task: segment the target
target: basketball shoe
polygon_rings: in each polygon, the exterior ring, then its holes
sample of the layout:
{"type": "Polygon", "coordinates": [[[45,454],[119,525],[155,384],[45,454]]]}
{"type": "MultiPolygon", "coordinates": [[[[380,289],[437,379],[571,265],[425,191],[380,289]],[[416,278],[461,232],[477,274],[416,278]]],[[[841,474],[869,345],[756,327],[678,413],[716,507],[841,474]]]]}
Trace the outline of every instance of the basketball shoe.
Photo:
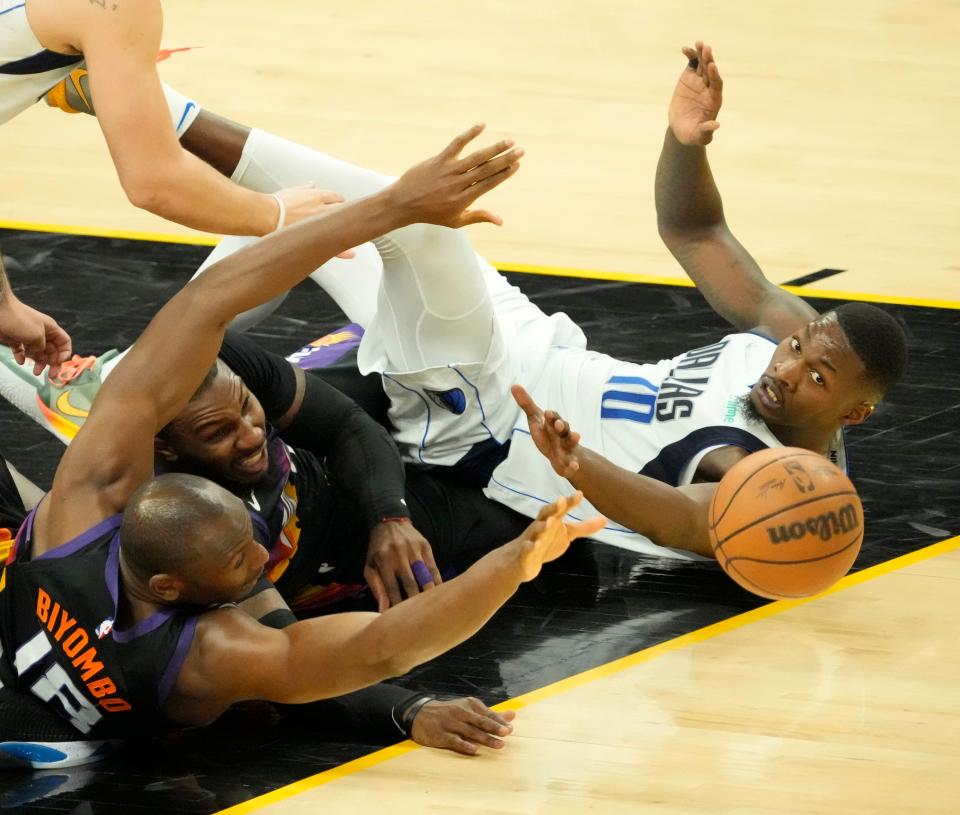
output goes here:
{"type": "Polygon", "coordinates": [[[0,695],[0,768],[13,768],[52,769],[82,765],[98,761],[110,754],[122,742],[112,739],[83,740],[82,735],[52,710],[30,693],[8,687],[1,687],[0,695]]]}
{"type": "Polygon", "coordinates": [[[52,379],[47,370],[38,376],[33,373],[32,363],[20,366],[7,346],[0,346],[0,395],[68,445],[84,423],[94,399],[102,383],[101,372],[103,364],[117,355],[118,351],[112,350],[99,357],[92,356],[82,357],[77,355],[61,365],[59,372],[52,379]]]}
{"type": "Polygon", "coordinates": [[[47,104],[68,113],[84,113],[96,116],[89,87],[89,80],[86,68],[81,67],[75,69],[65,78],[44,95],[44,99],[47,104]]]}

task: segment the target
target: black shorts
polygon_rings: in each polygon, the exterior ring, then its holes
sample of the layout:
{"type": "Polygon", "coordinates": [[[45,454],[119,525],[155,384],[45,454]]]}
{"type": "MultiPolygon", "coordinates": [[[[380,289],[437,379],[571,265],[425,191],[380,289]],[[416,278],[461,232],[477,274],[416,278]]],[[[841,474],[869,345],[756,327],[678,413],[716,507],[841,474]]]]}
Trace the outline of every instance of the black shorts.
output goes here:
{"type": "MultiPolygon", "coordinates": [[[[430,543],[437,566],[443,578],[448,579],[460,573],[489,551],[518,536],[530,522],[528,518],[485,497],[480,488],[465,485],[415,466],[406,465],[406,500],[414,526],[430,543]]],[[[276,587],[289,602],[309,585],[339,584],[346,586],[362,586],[365,582],[363,574],[369,535],[361,520],[363,515],[353,503],[348,485],[335,485],[334,512],[320,522],[321,513],[311,514],[308,501],[300,504],[302,531],[297,552],[291,559],[284,573],[276,582],[276,587]]]]}
{"type": "Polygon", "coordinates": [[[0,527],[9,529],[14,535],[27,515],[22,499],[5,460],[0,455],[0,527]]]}

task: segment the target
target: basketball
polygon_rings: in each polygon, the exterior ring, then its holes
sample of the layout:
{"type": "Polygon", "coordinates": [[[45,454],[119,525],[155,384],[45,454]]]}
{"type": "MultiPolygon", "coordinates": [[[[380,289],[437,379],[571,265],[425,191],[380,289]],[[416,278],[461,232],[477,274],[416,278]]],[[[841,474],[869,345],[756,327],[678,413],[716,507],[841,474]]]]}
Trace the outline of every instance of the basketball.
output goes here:
{"type": "Polygon", "coordinates": [[[728,471],[718,485],[709,509],[709,534],[714,553],[725,572],[746,590],[769,599],[803,598],[827,589],[848,572],[859,552],[864,532],[862,504],[849,478],[826,458],[808,450],[787,447],[767,449],[747,456],[728,471]]]}

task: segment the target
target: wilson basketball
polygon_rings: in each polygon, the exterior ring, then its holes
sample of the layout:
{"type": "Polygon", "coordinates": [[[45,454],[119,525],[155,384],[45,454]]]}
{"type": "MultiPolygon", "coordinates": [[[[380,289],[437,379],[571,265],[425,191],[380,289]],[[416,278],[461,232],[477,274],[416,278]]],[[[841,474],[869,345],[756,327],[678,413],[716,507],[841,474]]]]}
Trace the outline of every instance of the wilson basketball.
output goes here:
{"type": "Polygon", "coordinates": [[[862,504],[849,478],[829,460],[811,451],[791,447],[767,449],[745,457],[727,472],[718,486],[709,509],[709,533],[714,553],[725,572],[744,588],[760,596],[775,599],[806,597],[827,589],[849,571],[860,549],[864,531],[862,504]]]}

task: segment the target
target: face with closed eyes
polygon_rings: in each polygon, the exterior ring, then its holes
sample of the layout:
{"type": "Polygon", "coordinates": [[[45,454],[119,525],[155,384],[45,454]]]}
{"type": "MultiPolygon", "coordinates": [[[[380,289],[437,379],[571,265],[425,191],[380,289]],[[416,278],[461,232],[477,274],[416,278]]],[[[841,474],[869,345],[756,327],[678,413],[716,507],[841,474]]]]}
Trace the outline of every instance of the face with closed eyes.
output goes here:
{"type": "Polygon", "coordinates": [[[750,391],[749,399],[757,413],[775,433],[780,430],[834,431],[842,426],[861,423],[869,416],[879,396],[876,388],[866,377],[864,363],[851,346],[834,314],[827,313],[779,342],[767,369],[750,391]]]}
{"type": "Polygon", "coordinates": [[[247,597],[263,574],[268,555],[266,549],[253,538],[251,518],[240,501],[229,501],[224,511],[215,521],[199,525],[193,532],[200,555],[174,572],[154,579],[160,589],[173,587],[176,591],[174,601],[183,604],[206,606],[239,601],[247,597]]]}
{"type": "Polygon", "coordinates": [[[173,469],[205,476],[214,480],[242,484],[256,483],[266,472],[269,466],[265,415],[260,403],[233,372],[220,362],[215,377],[184,409],[156,440],[156,454],[173,469]]]}

